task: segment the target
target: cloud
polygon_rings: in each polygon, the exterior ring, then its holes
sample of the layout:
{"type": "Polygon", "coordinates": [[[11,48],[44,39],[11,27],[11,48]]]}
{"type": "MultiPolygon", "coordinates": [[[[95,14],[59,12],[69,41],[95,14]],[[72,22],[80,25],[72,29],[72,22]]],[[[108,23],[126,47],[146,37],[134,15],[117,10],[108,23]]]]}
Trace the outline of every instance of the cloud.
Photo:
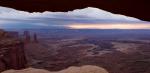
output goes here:
{"type": "Polygon", "coordinates": [[[64,12],[56,12],[46,11],[41,13],[39,12],[35,12],[31,13],[29,12],[16,10],[11,8],[4,7],[0,7],[0,27],[13,27],[24,28],[28,27],[35,28],[42,28],[40,27],[47,28],[60,27],[64,28],[68,25],[71,25],[75,23],[82,23],[86,24],[92,23],[90,24],[110,23],[108,24],[113,23],[142,23],[145,21],[142,21],[136,18],[132,17],[130,17],[118,14],[114,14],[110,12],[96,8],[92,7],[88,7],[83,9],[76,9],[72,11],[64,12]]]}
{"type": "Polygon", "coordinates": [[[2,7],[0,7],[0,16],[1,16],[0,18],[5,18],[18,19],[33,18],[50,18],[65,19],[92,19],[107,20],[113,20],[117,21],[115,20],[122,21],[140,21],[139,19],[131,17],[123,16],[125,15],[115,14],[111,13],[97,8],[89,7],[82,9],[77,9],[72,11],[64,12],[54,12],[46,11],[42,13],[38,12],[28,13],[30,12],[21,11],[10,8],[2,7]]]}

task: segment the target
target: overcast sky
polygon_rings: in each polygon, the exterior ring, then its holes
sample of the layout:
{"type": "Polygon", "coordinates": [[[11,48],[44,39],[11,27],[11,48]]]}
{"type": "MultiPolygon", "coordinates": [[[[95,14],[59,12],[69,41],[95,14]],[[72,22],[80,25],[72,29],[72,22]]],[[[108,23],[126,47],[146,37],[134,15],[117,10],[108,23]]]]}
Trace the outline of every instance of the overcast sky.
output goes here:
{"type": "Polygon", "coordinates": [[[46,11],[42,13],[38,12],[28,13],[30,12],[21,11],[10,8],[2,7],[0,7],[0,28],[59,28],[84,29],[150,29],[150,26],[148,22],[145,22],[140,20],[136,18],[131,17],[122,15],[120,14],[114,14],[110,12],[107,12],[107,11],[92,7],[88,7],[83,9],[76,9],[72,11],[64,12],[54,12],[46,11]],[[138,26],[134,28],[134,25],[138,26]]]}

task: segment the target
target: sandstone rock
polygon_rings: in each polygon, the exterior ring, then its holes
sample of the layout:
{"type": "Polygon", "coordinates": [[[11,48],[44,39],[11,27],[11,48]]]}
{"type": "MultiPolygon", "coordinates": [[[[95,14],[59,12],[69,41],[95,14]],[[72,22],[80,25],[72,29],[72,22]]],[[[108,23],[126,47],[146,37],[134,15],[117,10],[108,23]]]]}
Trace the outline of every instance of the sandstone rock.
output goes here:
{"type": "Polygon", "coordinates": [[[33,38],[33,42],[38,43],[37,35],[38,34],[34,33],[33,38]]]}
{"type": "Polygon", "coordinates": [[[4,38],[5,36],[6,38],[6,32],[4,32],[4,31],[0,29],[0,39],[4,38]]]}
{"type": "Polygon", "coordinates": [[[29,43],[31,41],[30,32],[28,31],[24,31],[24,41],[25,43],[29,43]]]}
{"type": "Polygon", "coordinates": [[[55,72],[51,72],[46,70],[40,69],[29,68],[22,70],[9,70],[1,73],[108,73],[106,70],[100,67],[88,65],[87,66],[77,67],[70,67],[67,69],[60,71],[55,72]]]}
{"type": "Polygon", "coordinates": [[[17,39],[18,38],[7,37],[8,35],[8,33],[6,32],[0,31],[0,37],[1,35],[0,42],[0,72],[4,70],[11,69],[20,69],[25,68],[26,62],[24,51],[24,43],[17,39]],[[6,34],[7,36],[5,36],[6,34]]]}

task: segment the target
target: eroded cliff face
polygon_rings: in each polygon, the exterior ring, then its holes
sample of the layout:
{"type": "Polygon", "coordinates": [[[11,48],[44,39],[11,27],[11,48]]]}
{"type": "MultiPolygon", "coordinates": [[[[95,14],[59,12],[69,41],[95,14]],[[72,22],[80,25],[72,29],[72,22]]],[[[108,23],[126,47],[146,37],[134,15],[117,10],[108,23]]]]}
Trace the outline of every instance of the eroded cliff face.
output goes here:
{"type": "Polygon", "coordinates": [[[25,68],[26,62],[24,50],[24,43],[19,40],[18,38],[14,38],[8,35],[10,35],[10,31],[9,33],[2,30],[0,30],[0,72],[8,69],[20,69],[25,68]]]}

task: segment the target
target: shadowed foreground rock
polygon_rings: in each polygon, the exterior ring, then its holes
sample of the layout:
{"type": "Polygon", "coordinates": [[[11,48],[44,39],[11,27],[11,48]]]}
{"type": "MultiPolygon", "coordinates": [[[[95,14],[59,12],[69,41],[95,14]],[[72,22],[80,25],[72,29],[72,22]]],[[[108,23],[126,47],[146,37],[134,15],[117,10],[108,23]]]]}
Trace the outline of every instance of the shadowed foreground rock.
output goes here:
{"type": "Polygon", "coordinates": [[[7,32],[0,30],[0,72],[8,69],[20,69],[25,68],[26,61],[24,51],[24,43],[17,39],[18,38],[13,38],[8,36],[9,34],[7,32]]]}
{"type": "Polygon", "coordinates": [[[40,69],[29,68],[22,70],[9,70],[1,73],[109,73],[104,69],[96,66],[92,66],[88,65],[87,66],[77,67],[70,67],[67,69],[61,71],[55,72],[51,72],[46,70],[40,69]]]}

